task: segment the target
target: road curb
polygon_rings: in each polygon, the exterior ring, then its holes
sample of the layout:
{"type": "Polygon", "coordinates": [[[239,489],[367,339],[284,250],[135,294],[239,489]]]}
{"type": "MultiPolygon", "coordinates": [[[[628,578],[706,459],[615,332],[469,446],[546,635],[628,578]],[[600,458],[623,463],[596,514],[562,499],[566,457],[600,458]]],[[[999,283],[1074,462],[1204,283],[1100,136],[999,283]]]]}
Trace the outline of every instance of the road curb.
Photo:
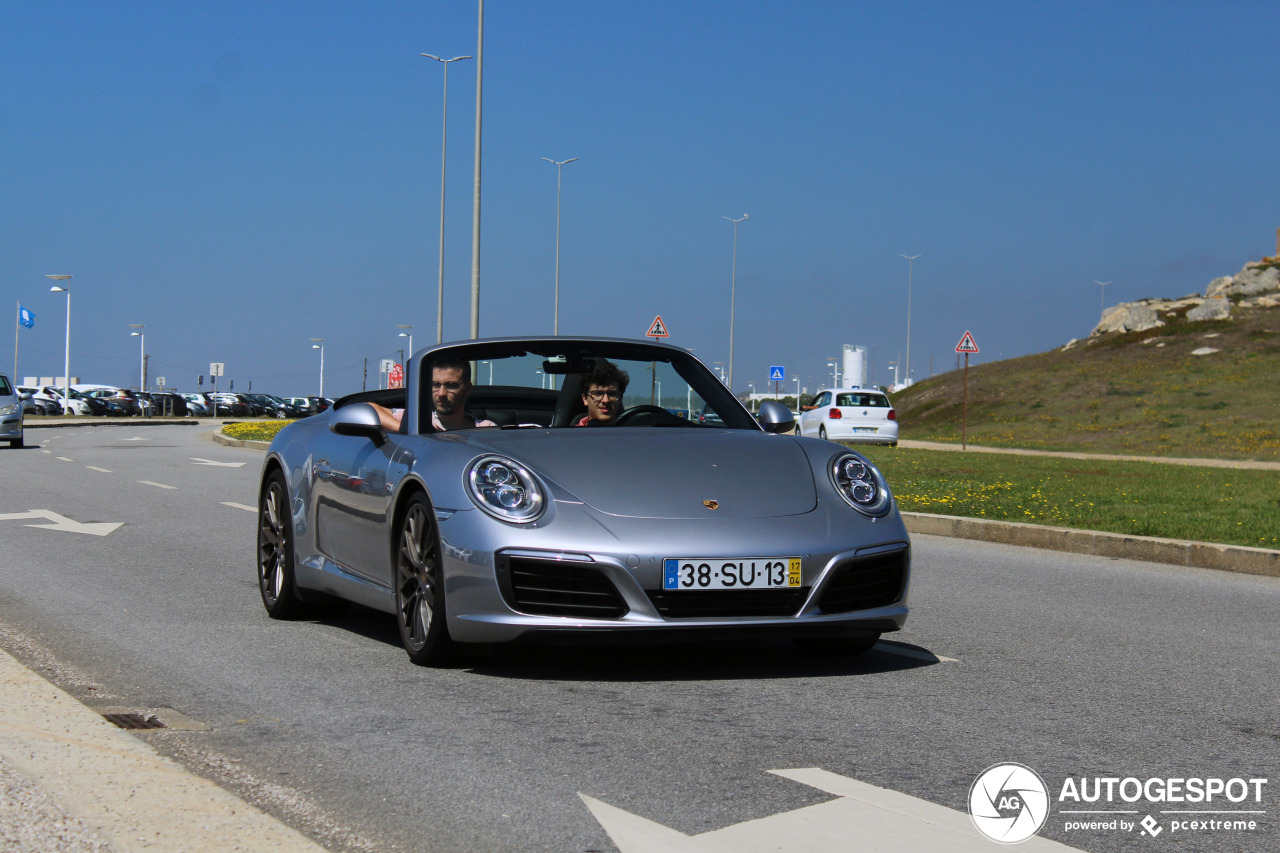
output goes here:
{"type": "Polygon", "coordinates": [[[235,439],[224,435],[219,431],[215,431],[212,435],[214,441],[224,446],[241,447],[265,451],[270,447],[270,442],[257,440],[251,440],[235,439]]]}
{"type": "Polygon", "coordinates": [[[903,512],[902,517],[909,533],[937,535],[1106,557],[1179,565],[1280,578],[1280,551],[1249,547],[1082,530],[1031,524],[919,513],[903,512]]]}
{"type": "MultiPolygon", "coordinates": [[[[0,651],[0,711],[6,723],[0,731],[0,757],[22,777],[34,783],[65,813],[105,841],[113,853],[181,850],[190,853],[323,853],[324,848],[292,828],[156,751],[154,747],[120,729],[68,694],[26,668],[7,653],[0,651]]],[[[47,828],[56,836],[59,827],[47,828]]],[[[40,849],[70,849],[46,846],[40,849]]]]}

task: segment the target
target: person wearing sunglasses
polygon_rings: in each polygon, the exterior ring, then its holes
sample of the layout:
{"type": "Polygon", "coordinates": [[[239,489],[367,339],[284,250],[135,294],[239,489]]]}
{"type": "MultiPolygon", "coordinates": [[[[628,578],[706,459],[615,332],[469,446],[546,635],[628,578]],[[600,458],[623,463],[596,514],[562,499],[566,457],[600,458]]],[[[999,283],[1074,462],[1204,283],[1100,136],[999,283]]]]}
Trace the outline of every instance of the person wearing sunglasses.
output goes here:
{"type": "MultiPolygon", "coordinates": [[[[485,419],[476,419],[465,412],[467,398],[472,388],[470,377],[470,364],[462,359],[433,362],[431,389],[433,406],[432,425],[436,431],[444,431],[496,426],[495,422],[485,419]]],[[[375,404],[382,426],[389,431],[399,431],[403,414],[403,409],[389,409],[375,404]]]]}
{"type": "Polygon", "coordinates": [[[630,379],[628,374],[609,361],[601,359],[589,373],[584,374],[581,380],[582,399],[587,411],[586,415],[574,425],[594,427],[612,425],[622,410],[622,398],[630,379]]]}

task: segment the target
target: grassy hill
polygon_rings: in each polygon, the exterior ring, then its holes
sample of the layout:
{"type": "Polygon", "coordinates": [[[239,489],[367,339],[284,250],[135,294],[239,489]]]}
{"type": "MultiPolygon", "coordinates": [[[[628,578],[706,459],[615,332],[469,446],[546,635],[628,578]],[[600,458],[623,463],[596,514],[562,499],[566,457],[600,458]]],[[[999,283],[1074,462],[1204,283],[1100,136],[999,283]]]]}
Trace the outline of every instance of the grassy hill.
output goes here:
{"type": "MultiPolygon", "coordinates": [[[[1280,460],[1280,308],[1236,308],[1230,319],[1188,323],[1184,310],[1163,318],[1167,325],[1141,332],[1106,335],[1079,342],[1071,348],[969,367],[967,440],[972,444],[1054,450],[1180,457],[1280,460]],[[1207,356],[1191,354],[1204,346],[1220,350],[1207,356]]],[[[963,370],[955,370],[917,383],[893,397],[903,439],[961,442],[963,370]]]]}

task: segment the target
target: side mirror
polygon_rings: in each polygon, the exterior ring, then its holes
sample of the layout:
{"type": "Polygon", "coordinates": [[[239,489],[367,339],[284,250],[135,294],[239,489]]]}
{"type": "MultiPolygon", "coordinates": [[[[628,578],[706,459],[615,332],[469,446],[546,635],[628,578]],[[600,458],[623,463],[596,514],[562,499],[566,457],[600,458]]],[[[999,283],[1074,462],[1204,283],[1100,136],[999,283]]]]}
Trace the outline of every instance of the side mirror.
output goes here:
{"type": "Polygon", "coordinates": [[[766,432],[777,434],[793,432],[795,426],[794,417],[789,409],[780,402],[773,400],[766,400],[761,403],[757,417],[758,421],[766,432]]]}
{"type": "Polygon", "coordinates": [[[369,438],[378,446],[386,442],[386,436],[377,413],[372,406],[366,403],[354,403],[333,412],[329,422],[329,429],[336,434],[369,438]]]}

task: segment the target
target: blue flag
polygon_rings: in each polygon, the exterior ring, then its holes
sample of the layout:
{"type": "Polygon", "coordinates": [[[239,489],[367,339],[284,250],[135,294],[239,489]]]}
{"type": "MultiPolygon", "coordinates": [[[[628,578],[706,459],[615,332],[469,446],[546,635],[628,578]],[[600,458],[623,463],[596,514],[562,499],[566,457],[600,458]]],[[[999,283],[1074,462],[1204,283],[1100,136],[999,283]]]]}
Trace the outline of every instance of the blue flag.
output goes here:
{"type": "Polygon", "coordinates": [[[34,325],[34,314],[24,307],[19,304],[19,321],[21,325],[28,328],[32,328],[34,325]]]}

